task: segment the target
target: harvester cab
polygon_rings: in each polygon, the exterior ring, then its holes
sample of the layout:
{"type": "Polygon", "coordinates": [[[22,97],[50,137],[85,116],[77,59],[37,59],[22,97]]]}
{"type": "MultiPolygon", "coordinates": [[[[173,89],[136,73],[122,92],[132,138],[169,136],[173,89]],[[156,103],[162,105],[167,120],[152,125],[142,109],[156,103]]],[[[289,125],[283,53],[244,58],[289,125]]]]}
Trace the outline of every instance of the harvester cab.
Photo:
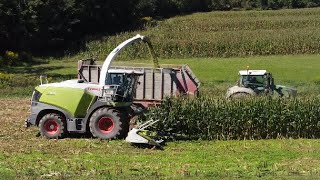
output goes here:
{"type": "Polygon", "coordinates": [[[274,79],[271,73],[270,73],[265,70],[240,70],[239,73],[240,77],[236,85],[232,87],[227,90],[227,98],[232,98],[245,97],[261,95],[273,95],[275,91],[280,97],[286,96],[287,97],[295,97],[297,93],[297,90],[295,89],[280,85],[275,85],[274,83],[274,79]]]}
{"type": "Polygon", "coordinates": [[[99,78],[101,80],[96,84],[86,81],[86,79],[76,80],[69,80],[57,83],[52,83],[42,84],[36,87],[32,95],[31,114],[26,121],[26,127],[33,125],[38,126],[41,135],[48,138],[59,138],[70,133],[87,133],[89,130],[93,136],[102,139],[108,139],[122,137],[127,135],[129,128],[129,120],[134,112],[131,107],[139,76],[144,73],[136,70],[118,69],[110,69],[111,63],[124,48],[135,42],[141,41],[145,42],[149,45],[150,43],[146,37],[140,35],[136,35],[117,46],[106,58],[102,66],[99,78]]]}
{"type": "Polygon", "coordinates": [[[108,71],[108,76],[105,83],[106,85],[102,87],[101,93],[100,100],[106,101],[123,102],[132,102],[133,100],[133,95],[135,94],[136,88],[138,81],[139,76],[143,73],[139,71],[125,70],[115,70],[113,69],[108,71]]]}

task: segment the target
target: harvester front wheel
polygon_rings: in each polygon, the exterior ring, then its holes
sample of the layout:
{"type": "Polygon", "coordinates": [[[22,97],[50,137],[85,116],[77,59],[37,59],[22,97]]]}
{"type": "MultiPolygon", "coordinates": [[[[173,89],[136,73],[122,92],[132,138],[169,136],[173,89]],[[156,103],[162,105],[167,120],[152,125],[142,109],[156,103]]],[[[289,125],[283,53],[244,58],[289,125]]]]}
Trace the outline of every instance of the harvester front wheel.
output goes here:
{"type": "Polygon", "coordinates": [[[102,108],[100,108],[93,113],[90,119],[89,125],[92,135],[100,139],[106,139],[119,138],[123,137],[127,134],[128,130],[128,123],[122,114],[118,111],[114,109],[102,108]]]}
{"type": "Polygon", "coordinates": [[[64,135],[65,131],[65,123],[62,116],[58,114],[54,113],[49,113],[42,117],[39,123],[39,130],[41,135],[43,136],[51,139],[56,138],[60,138],[64,135]]]}

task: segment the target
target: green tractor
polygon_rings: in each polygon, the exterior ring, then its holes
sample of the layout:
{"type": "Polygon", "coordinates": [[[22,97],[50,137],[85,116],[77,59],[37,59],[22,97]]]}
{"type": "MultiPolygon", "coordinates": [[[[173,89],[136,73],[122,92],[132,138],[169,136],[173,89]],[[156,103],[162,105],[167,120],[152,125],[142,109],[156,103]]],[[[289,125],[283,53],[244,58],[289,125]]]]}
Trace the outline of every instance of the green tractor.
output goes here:
{"type": "Polygon", "coordinates": [[[276,85],[274,84],[274,80],[271,73],[270,73],[265,70],[243,70],[239,71],[240,78],[237,83],[238,84],[228,89],[226,94],[227,98],[233,98],[246,97],[262,95],[272,95],[276,94],[281,97],[295,97],[297,93],[297,90],[295,89],[280,85],[276,85]]]}
{"type": "Polygon", "coordinates": [[[59,138],[64,136],[69,133],[84,133],[91,132],[93,136],[102,139],[107,139],[125,137],[129,129],[129,119],[137,113],[135,109],[131,107],[138,80],[138,77],[143,73],[136,70],[114,69],[110,69],[111,63],[120,52],[126,47],[133,43],[141,40],[146,43],[147,39],[144,36],[138,35],[125,41],[115,48],[107,57],[101,69],[99,85],[82,80],[69,80],[57,83],[42,84],[36,87],[33,92],[31,106],[31,115],[26,121],[26,127],[33,125],[38,126],[41,135],[48,138],[59,138]]]}

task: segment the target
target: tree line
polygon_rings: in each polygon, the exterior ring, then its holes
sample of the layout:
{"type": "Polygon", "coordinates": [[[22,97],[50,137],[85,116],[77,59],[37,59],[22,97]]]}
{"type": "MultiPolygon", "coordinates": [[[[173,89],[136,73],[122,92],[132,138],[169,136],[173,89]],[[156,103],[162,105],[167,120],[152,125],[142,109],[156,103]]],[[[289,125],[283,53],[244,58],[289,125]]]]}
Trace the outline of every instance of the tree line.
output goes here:
{"type": "Polygon", "coordinates": [[[64,49],[66,46],[71,47],[79,47],[79,43],[89,36],[106,35],[114,34],[122,31],[131,30],[140,27],[142,17],[165,18],[177,15],[199,12],[226,10],[270,9],[293,8],[318,7],[320,4],[320,0],[0,0],[0,57],[4,55],[6,51],[41,53],[64,49]]]}

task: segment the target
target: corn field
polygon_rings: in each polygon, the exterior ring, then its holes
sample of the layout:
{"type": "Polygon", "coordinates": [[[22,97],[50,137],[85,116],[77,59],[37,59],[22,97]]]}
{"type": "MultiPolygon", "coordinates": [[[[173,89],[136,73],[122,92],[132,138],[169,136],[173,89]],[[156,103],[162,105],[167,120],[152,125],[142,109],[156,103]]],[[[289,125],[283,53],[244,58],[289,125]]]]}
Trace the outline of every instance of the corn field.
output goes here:
{"type": "MultiPolygon", "coordinates": [[[[245,11],[223,12],[198,13],[190,15],[172,18],[162,21],[157,21],[156,25],[148,27],[144,30],[121,34],[106,39],[101,42],[94,41],[87,44],[89,51],[97,56],[102,58],[112,50],[115,45],[132,36],[138,33],[149,36],[158,55],[163,58],[211,57],[225,57],[246,56],[286,54],[307,54],[320,53],[320,8],[302,9],[269,11],[245,11]]],[[[143,45],[135,45],[123,53],[123,58],[140,58],[148,55],[148,49],[143,45]]]]}
{"type": "Polygon", "coordinates": [[[218,140],[229,140],[234,139],[238,140],[247,139],[263,139],[286,138],[320,138],[320,97],[311,98],[291,99],[276,99],[265,97],[251,99],[235,100],[218,99],[209,97],[200,97],[198,98],[188,98],[166,99],[160,106],[152,108],[147,115],[147,119],[160,119],[160,123],[152,130],[166,131],[172,134],[178,134],[187,139],[218,140]]]}

